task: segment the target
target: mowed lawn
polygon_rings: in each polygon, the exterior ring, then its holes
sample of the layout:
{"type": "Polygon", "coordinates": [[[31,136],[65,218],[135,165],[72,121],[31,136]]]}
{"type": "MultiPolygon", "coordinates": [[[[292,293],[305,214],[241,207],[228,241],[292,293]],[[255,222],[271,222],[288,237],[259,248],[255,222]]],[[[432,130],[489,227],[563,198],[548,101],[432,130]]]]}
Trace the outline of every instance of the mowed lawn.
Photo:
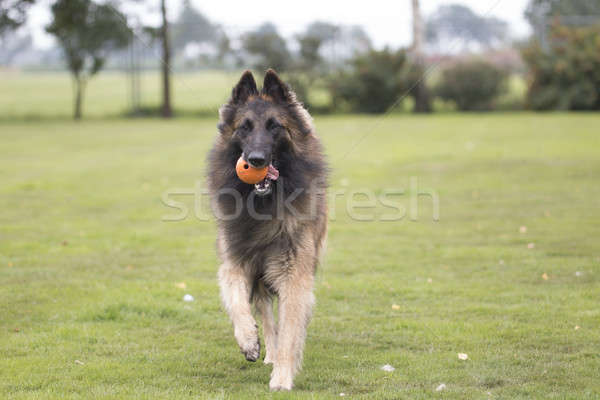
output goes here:
{"type": "MultiPolygon", "coordinates": [[[[332,166],[331,190],[341,193],[332,204],[328,252],[316,278],[317,304],[307,339],[304,367],[292,393],[268,393],[269,365],[245,362],[235,343],[230,323],[220,304],[217,288],[214,221],[205,221],[206,199],[199,194],[196,213],[192,190],[204,187],[205,156],[215,134],[216,119],[7,122],[0,123],[0,398],[211,398],[222,399],[289,398],[401,398],[503,399],[524,398],[600,398],[600,115],[572,114],[457,115],[370,117],[352,116],[315,118],[332,166]],[[405,195],[389,197],[405,208],[406,217],[395,221],[381,221],[381,216],[395,213],[383,205],[347,211],[347,197],[359,188],[380,195],[390,190],[405,190],[405,195]],[[432,197],[418,195],[418,211],[411,204],[411,176],[421,192],[435,192],[440,200],[439,221],[432,221],[432,197]],[[165,193],[188,207],[189,217],[182,221],[164,221],[179,213],[162,202],[165,193]],[[380,370],[385,363],[396,368],[392,373],[380,370]],[[183,302],[184,294],[194,295],[195,302],[183,302]],[[467,353],[468,359],[460,360],[457,353],[467,353]]],[[[358,195],[355,202],[368,206],[367,197],[358,195]]]]}
{"type": "MultiPolygon", "coordinates": [[[[67,119],[73,115],[73,89],[70,75],[66,72],[31,72],[0,69],[0,120],[67,119]]],[[[241,71],[203,71],[173,74],[171,84],[172,90],[173,106],[179,114],[192,114],[216,112],[219,106],[228,98],[232,86],[240,76],[241,71]]],[[[131,81],[128,73],[117,71],[106,71],[88,80],[83,101],[83,115],[89,118],[99,118],[127,114],[131,108],[131,81]]],[[[161,101],[161,87],[160,73],[156,71],[144,71],[140,77],[140,107],[147,109],[158,109],[161,101]]]]}

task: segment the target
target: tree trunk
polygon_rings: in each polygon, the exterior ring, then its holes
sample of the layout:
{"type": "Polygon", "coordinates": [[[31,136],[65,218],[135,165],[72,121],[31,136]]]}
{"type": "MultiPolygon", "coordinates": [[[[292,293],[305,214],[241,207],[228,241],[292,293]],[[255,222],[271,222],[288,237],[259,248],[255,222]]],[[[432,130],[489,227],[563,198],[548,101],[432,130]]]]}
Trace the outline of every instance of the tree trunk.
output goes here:
{"type": "Polygon", "coordinates": [[[170,118],[172,114],[170,88],[170,47],[168,31],[168,24],[165,0],[161,0],[162,27],[161,28],[162,52],[162,73],[163,89],[162,98],[161,115],[165,118],[170,118]]]}
{"type": "Polygon", "coordinates": [[[413,59],[416,69],[416,76],[418,80],[413,90],[413,95],[415,102],[413,111],[417,113],[432,112],[430,99],[425,80],[425,64],[423,47],[424,43],[424,29],[422,17],[420,11],[420,7],[419,0],[412,0],[413,28],[413,43],[412,47],[413,59]]]}
{"type": "Polygon", "coordinates": [[[73,113],[74,120],[80,120],[82,116],[82,109],[83,99],[85,88],[85,81],[79,77],[75,77],[73,81],[74,81],[74,92],[75,97],[74,102],[74,115],[73,113]]]}

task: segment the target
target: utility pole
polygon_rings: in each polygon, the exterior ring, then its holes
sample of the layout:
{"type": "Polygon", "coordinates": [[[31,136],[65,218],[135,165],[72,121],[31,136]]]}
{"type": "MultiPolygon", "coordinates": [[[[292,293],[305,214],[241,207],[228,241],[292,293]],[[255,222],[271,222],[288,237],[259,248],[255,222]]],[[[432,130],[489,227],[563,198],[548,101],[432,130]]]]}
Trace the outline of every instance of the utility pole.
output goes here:
{"type": "Polygon", "coordinates": [[[162,28],[161,26],[162,54],[162,75],[163,87],[161,113],[162,117],[167,118],[172,117],[171,99],[170,90],[170,47],[168,31],[168,24],[165,0],[161,0],[162,28]]]}
{"type": "Polygon", "coordinates": [[[415,103],[413,111],[417,113],[421,113],[432,112],[429,95],[425,82],[425,60],[423,48],[425,35],[423,21],[420,11],[420,7],[419,0],[412,0],[413,32],[412,59],[416,67],[416,77],[418,80],[414,88],[414,95],[415,103]]]}

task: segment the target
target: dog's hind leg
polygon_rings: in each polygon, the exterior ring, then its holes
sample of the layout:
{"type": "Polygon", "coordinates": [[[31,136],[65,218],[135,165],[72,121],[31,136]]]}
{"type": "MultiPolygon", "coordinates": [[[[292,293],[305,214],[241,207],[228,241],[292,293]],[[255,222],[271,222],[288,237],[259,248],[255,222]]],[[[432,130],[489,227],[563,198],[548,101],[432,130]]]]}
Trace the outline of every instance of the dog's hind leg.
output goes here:
{"type": "Polygon", "coordinates": [[[255,295],[255,302],[257,310],[261,316],[262,322],[262,326],[264,337],[266,350],[266,354],[264,359],[264,363],[267,364],[273,363],[275,360],[277,344],[277,328],[273,311],[273,304],[271,296],[267,293],[265,288],[263,286],[255,295]]]}
{"type": "Polygon", "coordinates": [[[300,370],[307,326],[309,322],[314,302],[314,296],[312,292],[313,282],[313,276],[312,271],[299,272],[296,268],[278,288],[279,298],[279,321],[277,353],[269,385],[271,390],[292,390],[294,375],[300,370]]]}
{"type": "Polygon", "coordinates": [[[260,344],[258,336],[258,329],[251,312],[250,297],[252,284],[246,271],[240,266],[224,263],[219,270],[218,276],[221,293],[222,301],[232,321],[234,328],[234,335],[241,350],[247,360],[254,362],[260,357],[260,344]]]}

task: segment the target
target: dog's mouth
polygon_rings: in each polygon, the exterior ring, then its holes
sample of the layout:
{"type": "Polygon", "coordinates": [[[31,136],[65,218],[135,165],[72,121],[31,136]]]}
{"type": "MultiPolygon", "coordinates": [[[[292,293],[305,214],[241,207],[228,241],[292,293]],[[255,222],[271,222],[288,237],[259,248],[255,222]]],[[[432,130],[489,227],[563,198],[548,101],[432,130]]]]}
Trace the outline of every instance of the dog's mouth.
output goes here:
{"type": "Polygon", "coordinates": [[[273,166],[273,164],[269,164],[267,172],[267,176],[263,180],[259,182],[254,185],[254,190],[258,196],[265,196],[271,193],[272,189],[272,181],[277,180],[279,176],[279,172],[276,167],[273,166]]]}

